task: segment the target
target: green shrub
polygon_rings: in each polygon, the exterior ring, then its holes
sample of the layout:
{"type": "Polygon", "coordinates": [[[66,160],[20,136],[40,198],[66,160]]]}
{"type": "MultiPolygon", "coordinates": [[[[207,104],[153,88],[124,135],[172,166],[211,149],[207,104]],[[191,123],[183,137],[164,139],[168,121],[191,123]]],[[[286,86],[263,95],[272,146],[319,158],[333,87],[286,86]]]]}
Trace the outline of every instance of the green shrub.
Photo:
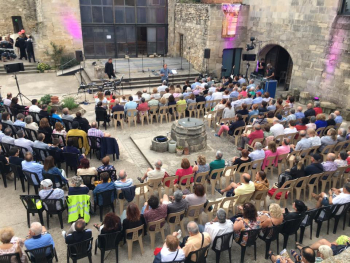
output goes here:
{"type": "Polygon", "coordinates": [[[75,103],[75,101],[73,97],[68,97],[64,98],[62,102],[63,102],[62,105],[63,108],[69,108],[67,109],[71,110],[78,107],[79,105],[75,103]]]}
{"type": "Polygon", "coordinates": [[[61,66],[59,68],[60,70],[69,68],[80,64],[79,63],[73,56],[67,55],[69,56],[62,56],[60,60],[60,64],[61,66]]]}
{"type": "Polygon", "coordinates": [[[40,72],[44,72],[44,70],[50,70],[51,69],[50,65],[49,65],[45,63],[39,63],[37,67],[37,68],[40,72]]]}
{"type": "Polygon", "coordinates": [[[44,53],[51,58],[54,62],[55,69],[56,68],[58,67],[65,48],[65,46],[58,45],[54,44],[56,43],[50,42],[50,44],[52,48],[52,53],[51,53],[46,49],[44,53]]]}
{"type": "Polygon", "coordinates": [[[40,103],[41,105],[45,104],[48,105],[51,101],[51,96],[52,95],[48,94],[46,95],[42,97],[41,96],[40,103]]]}

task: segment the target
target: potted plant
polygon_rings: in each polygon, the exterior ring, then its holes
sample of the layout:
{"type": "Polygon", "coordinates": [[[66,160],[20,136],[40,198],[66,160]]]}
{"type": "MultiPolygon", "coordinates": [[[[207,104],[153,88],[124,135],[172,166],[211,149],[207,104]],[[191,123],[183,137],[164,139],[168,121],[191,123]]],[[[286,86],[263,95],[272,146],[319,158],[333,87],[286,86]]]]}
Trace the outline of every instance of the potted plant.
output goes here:
{"type": "Polygon", "coordinates": [[[177,146],[176,149],[176,153],[179,157],[180,156],[183,154],[183,147],[181,146],[177,146]]]}
{"type": "Polygon", "coordinates": [[[59,101],[59,97],[57,96],[51,96],[51,103],[53,104],[57,104],[59,101]]]}
{"type": "Polygon", "coordinates": [[[183,151],[184,155],[189,155],[189,147],[184,147],[183,151]]]}

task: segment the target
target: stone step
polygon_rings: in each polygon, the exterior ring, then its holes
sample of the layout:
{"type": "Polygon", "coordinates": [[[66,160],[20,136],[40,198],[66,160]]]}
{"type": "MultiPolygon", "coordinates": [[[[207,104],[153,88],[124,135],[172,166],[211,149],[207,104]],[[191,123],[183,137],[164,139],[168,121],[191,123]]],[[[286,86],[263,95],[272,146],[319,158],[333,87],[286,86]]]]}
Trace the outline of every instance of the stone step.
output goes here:
{"type": "MultiPolygon", "coordinates": [[[[16,72],[16,74],[28,74],[39,73],[39,70],[36,70],[32,69],[34,70],[29,70],[16,72]]],[[[0,75],[12,75],[15,73],[6,73],[6,71],[0,71],[0,75]]]]}

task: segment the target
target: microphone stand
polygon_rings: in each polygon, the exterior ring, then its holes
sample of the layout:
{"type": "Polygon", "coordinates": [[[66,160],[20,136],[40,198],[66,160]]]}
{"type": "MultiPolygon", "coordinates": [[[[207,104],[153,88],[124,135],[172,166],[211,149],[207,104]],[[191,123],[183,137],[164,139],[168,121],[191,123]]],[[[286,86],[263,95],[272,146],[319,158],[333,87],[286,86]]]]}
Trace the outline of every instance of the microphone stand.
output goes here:
{"type": "Polygon", "coordinates": [[[16,82],[16,83],[18,90],[18,94],[15,96],[18,97],[18,95],[21,101],[22,106],[23,105],[22,96],[28,100],[28,101],[32,101],[22,93],[21,94],[20,88],[18,82],[17,76],[18,75],[14,74],[16,82]]]}
{"type": "Polygon", "coordinates": [[[148,67],[148,81],[149,79],[148,83],[149,81],[148,85],[149,89],[149,94],[150,92],[150,71],[148,67]]]}
{"type": "Polygon", "coordinates": [[[189,53],[188,59],[189,65],[188,78],[190,78],[190,66],[191,68],[190,61],[190,47],[188,47],[189,53]]]}

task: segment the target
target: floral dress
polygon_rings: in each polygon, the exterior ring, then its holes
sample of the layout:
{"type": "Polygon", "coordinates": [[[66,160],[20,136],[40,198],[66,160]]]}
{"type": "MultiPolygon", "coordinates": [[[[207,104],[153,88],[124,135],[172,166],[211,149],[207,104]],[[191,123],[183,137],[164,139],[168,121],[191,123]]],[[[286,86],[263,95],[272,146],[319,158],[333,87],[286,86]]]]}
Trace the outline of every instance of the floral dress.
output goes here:
{"type": "MultiPolygon", "coordinates": [[[[260,220],[257,219],[257,221],[252,221],[247,219],[243,219],[243,225],[244,225],[242,229],[238,231],[234,231],[234,238],[236,242],[238,242],[240,238],[241,231],[257,229],[260,229],[261,227],[260,220]]],[[[242,246],[246,246],[247,240],[248,240],[248,236],[249,235],[245,234],[242,239],[241,243],[239,244],[242,246]]]]}
{"type": "MultiPolygon", "coordinates": [[[[17,251],[17,250],[19,243],[15,242],[17,243],[13,243],[13,246],[11,248],[7,249],[0,249],[0,256],[2,255],[16,253],[17,251]]],[[[21,263],[25,263],[29,262],[27,261],[27,257],[22,251],[21,262],[21,263]]],[[[11,257],[11,263],[17,263],[17,261],[15,257],[11,257]]]]}

